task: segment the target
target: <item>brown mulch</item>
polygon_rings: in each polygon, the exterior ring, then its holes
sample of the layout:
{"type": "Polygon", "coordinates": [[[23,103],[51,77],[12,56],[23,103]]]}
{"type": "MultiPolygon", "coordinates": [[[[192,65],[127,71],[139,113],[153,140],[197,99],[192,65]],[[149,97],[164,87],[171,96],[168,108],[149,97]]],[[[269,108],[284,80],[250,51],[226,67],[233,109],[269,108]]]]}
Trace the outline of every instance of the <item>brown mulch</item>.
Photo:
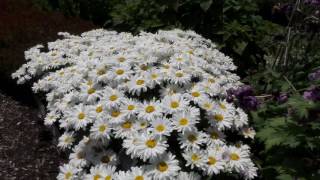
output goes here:
{"type": "Polygon", "coordinates": [[[75,17],[65,17],[62,13],[54,12],[45,12],[33,6],[30,0],[0,0],[0,100],[0,180],[46,180],[55,179],[57,175],[59,166],[65,159],[59,153],[53,141],[50,129],[43,125],[43,119],[39,117],[39,112],[34,101],[30,90],[30,86],[17,86],[15,80],[10,79],[10,74],[13,72],[25,62],[24,55],[25,50],[37,44],[44,44],[59,38],[57,32],[69,32],[73,34],[79,34],[85,31],[96,28],[93,24],[75,17]]]}
{"type": "Polygon", "coordinates": [[[36,179],[53,179],[57,176],[59,164],[63,163],[64,160],[55,145],[52,143],[50,131],[43,125],[43,121],[40,117],[40,115],[37,110],[23,105],[0,92],[0,175],[1,179],[9,180],[36,179]]]}

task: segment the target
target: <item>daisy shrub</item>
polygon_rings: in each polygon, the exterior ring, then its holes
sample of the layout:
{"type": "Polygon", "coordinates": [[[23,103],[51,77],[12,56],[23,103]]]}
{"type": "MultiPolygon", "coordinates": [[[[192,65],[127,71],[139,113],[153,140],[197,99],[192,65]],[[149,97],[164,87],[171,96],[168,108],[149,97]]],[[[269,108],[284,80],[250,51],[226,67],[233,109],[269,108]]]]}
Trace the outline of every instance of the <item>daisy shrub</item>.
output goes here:
{"type": "Polygon", "coordinates": [[[59,126],[63,132],[57,145],[69,153],[69,162],[60,167],[60,172],[56,179],[150,180],[187,179],[193,180],[214,177],[219,174],[228,174],[244,179],[253,179],[257,174],[257,169],[250,157],[250,147],[241,141],[245,138],[253,138],[255,131],[249,126],[247,115],[241,107],[227,101],[227,90],[242,86],[238,76],[231,72],[236,69],[232,59],[218,51],[212,42],[191,31],[174,30],[151,33],[141,32],[138,36],[99,29],[83,33],[80,37],[61,32],[63,39],[48,43],[47,47],[38,45],[26,51],[25,58],[29,61],[12,75],[20,84],[29,81],[35,81],[32,89],[36,92],[45,92],[48,112],[44,124],[59,126]]]}

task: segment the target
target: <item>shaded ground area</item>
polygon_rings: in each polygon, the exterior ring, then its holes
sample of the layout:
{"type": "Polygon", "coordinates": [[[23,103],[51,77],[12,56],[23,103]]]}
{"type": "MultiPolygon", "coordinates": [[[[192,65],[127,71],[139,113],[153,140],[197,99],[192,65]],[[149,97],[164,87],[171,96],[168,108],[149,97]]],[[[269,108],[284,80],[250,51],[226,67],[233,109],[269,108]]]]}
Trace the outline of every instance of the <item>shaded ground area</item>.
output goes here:
{"type": "Polygon", "coordinates": [[[59,32],[69,32],[73,34],[78,34],[96,27],[92,23],[73,17],[65,17],[62,13],[52,12],[44,12],[35,7],[31,4],[32,0],[0,0],[0,79],[1,83],[0,88],[6,93],[10,95],[14,98],[28,103],[33,100],[26,94],[30,94],[29,87],[23,86],[16,86],[16,82],[11,79],[10,75],[25,62],[24,57],[24,51],[33,46],[40,44],[44,44],[48,42],[53,41],[60,37],[56,34],[59,32]]]}
{"type": "Polygon", "coordinates": [[[15,81],[10,78],[10,74],[24,63],[24,51],[29,48],[37,44],[53,41],[58,38],[57,32],[65,31],[76,34],[95,28],[93,24],[76,18],[68,18],[59,13],[54,13],[44,12],[32,6],[31,1],[21,0],[0,0],[0,100],[0,179],[9,180],[32,180],[30,179],[48,180],[53,179],[57,176],[59,164],[63,162],[64,158],[59,153],[52,141],[52,135],[49,130],[43,125],[43,121],[39,116],[38,110],[32,96],[30,85],[17,86],[15,81]]]}
{"type": "Polygon", "coordinates": [[[5,96],[0,91],[0,175],[1,179],[9,180],[18,179],[16,180],[27,179],[55,179],[58,169],[59,164],[63,163],[63,159],[59,154],[58,150],[55,145],[51,143],[51,134],[47,127],[43,126],[43,122],[39,115],[37,110],[23,105],[9,97],[5,96]]]}

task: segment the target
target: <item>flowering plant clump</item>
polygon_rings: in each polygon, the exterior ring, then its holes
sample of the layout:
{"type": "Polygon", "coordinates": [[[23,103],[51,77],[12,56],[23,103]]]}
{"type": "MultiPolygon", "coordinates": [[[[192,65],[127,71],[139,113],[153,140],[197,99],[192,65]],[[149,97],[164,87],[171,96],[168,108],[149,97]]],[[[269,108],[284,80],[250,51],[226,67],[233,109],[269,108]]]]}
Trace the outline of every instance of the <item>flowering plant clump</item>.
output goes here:
{"type": "Polygon", "coordinates": [[[240,107],[225,100],[227,96],[227,90],[240,87],[239,77],[229,71],[236,69],[231,59],[217,50],[214,44],[191,31],[174,30],[170,31],[160,31],[155,34],[142,32],[137,36],[127,33],[120,33],[100,29],[83,33],[81,36],[74,36],[67,33],[60,33],[64,38],[48,44],[48,52],[42,51],[43,46],[38,45],[25,52],[26,59],[30,60],[11,76],[18,79],[18,83],[23,83],[36,77],[42,77],[32,86],[35,92],[41,91],[46,92],[47,108],[48,112],[45,119],[45,125],[57,124],[64,132],[60,138],[58,146],[66,150],[70,151],[69,162],[61,167],[58,179],[117,179],[121,180],[176,179],[201,179],[221,173],[232,173],[247,179],[254,179],[257,169],[250,158],[250,147],[242,143],[227,141],[227,134],[239,134],[245,138],[254,136],[254,130],[248,126],[248,118],[246,114],[240,107]]]}

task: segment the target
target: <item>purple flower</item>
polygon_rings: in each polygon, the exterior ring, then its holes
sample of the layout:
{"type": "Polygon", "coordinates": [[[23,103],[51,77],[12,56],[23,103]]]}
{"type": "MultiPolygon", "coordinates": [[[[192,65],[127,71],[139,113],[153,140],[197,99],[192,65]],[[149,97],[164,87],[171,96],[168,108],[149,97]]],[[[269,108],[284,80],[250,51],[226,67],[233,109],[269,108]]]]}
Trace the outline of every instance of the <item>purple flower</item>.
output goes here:
{"type": "Polygon", "coordinates": [[[276,99],[279,103],[283,103],[287,101],[288,100],[288,96],[287,93],[283,93],[279,94],[277,97],[276,95],[276,99]]]}
{"type": "Polygon", "coordinates": [[[313,81],[320,80],[320,69],[319,69],[314,72],[309,74],[308,76],[309,80],[313,81]]]}
{"type": "Polygon", "coordinates": [[[254,92],[252,87],[248,85],[244,85],[236,89],[231,89],[226,92],[228,93],[227,100],[228,102],[232,102],[234,99],[235,97],[238,101],[240,106],[245,109],[250,110],[256,110],[259,104],[257,99],[254,95],[254,92]]]}
{"type": "Polygon", "coordinates": [[[320,5],[320,0],[304,0],[304,3],[317,6],[318,5],[320,5]]]}
{"type": "Polygon", "coordinates": [[[304,91],[303,95],[304,99],[314,101],[319,101],[320,99],[320,88],[315,86],[311,86],[308,90],[304,91]]]}
{"type": "Polygon", "coordinates": [[[244,97],[239,101],[241,106],[242,107],[248,110],[257,110],[259,103],[258,104],[258,99],[254,96],[246,96],[244,97]]]}

